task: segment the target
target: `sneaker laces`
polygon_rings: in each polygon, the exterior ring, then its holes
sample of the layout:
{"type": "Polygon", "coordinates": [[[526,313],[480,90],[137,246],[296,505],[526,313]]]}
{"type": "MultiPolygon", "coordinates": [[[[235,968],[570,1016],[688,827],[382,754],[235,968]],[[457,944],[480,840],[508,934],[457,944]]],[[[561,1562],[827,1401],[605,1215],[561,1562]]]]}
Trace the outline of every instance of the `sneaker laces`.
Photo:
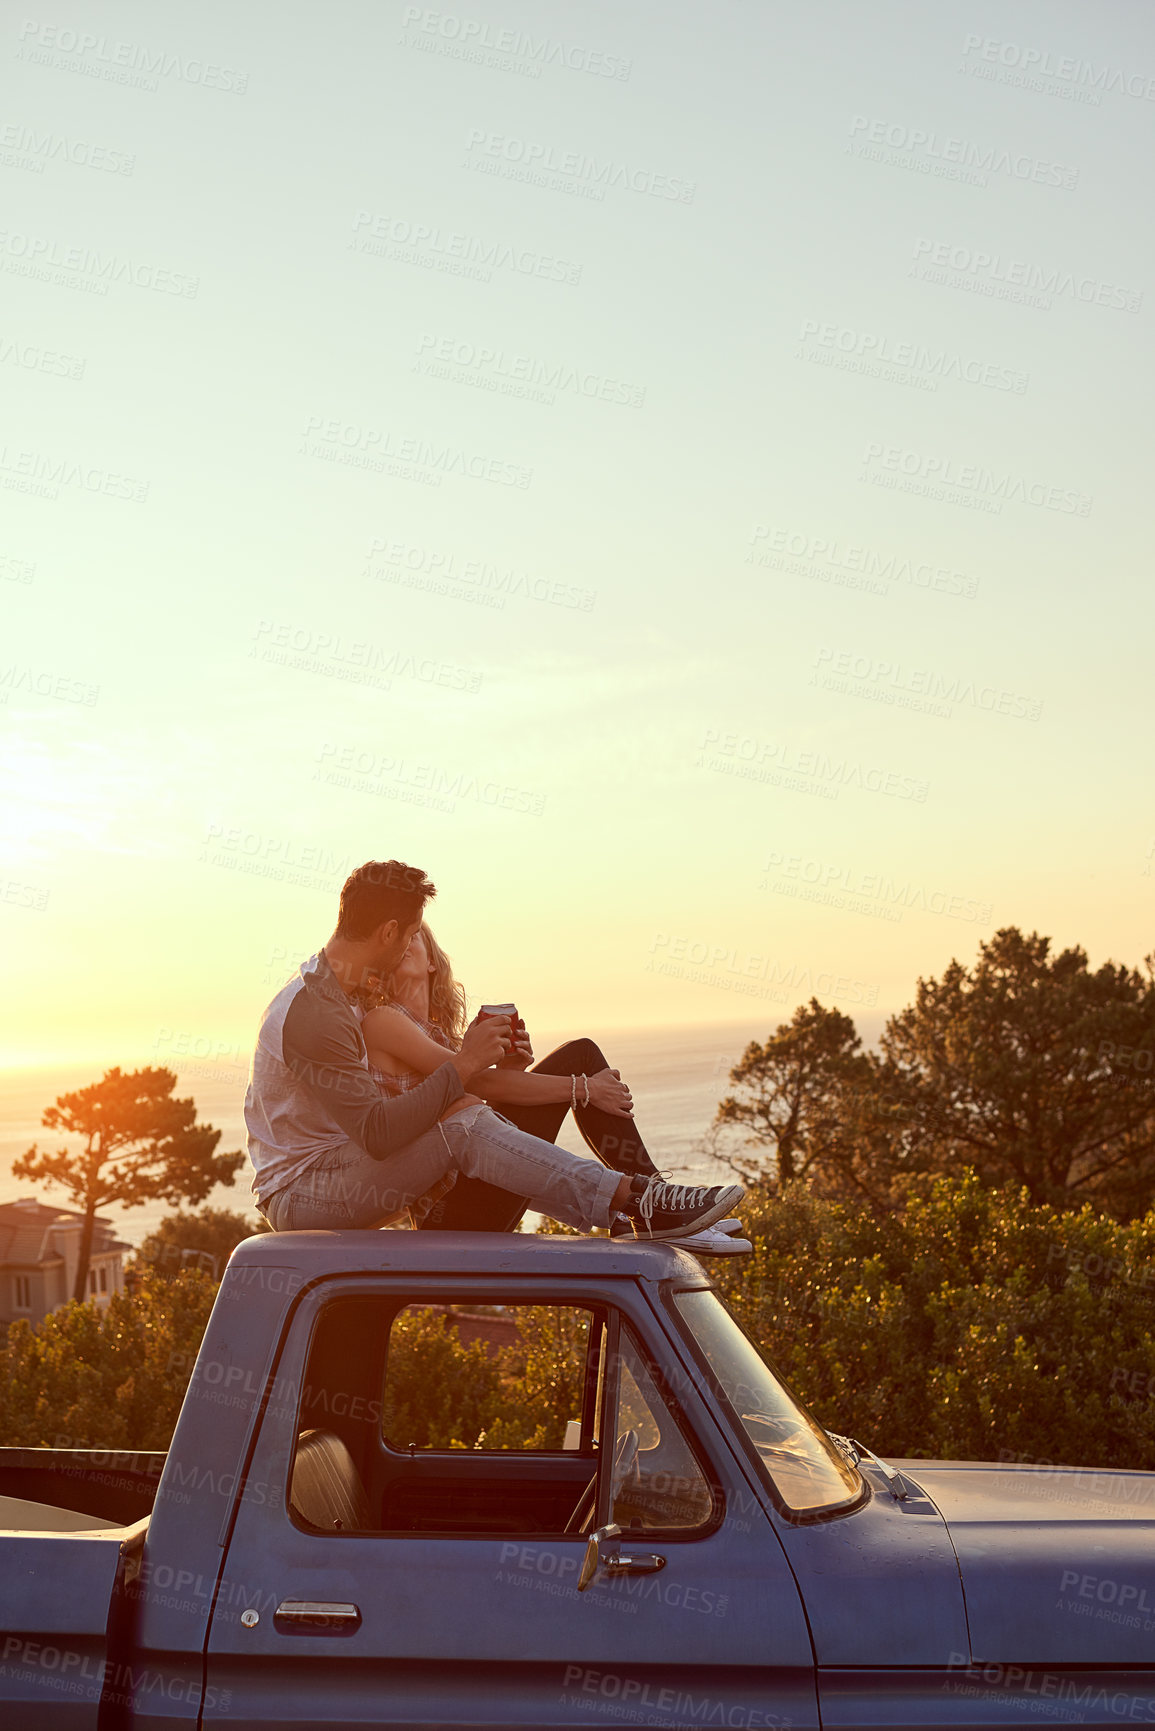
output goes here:
{"type": "Polygon", "coordinates": [[[648,1228],[652,1229],[652,1216],[656,1206],[667,1212],[686,1212],[696,1204],[700,1205],[707,1193],[707,1188],[683,1185],[657,1180],[650,1183],[637,1199],[637,1212],[648,1228]]]}

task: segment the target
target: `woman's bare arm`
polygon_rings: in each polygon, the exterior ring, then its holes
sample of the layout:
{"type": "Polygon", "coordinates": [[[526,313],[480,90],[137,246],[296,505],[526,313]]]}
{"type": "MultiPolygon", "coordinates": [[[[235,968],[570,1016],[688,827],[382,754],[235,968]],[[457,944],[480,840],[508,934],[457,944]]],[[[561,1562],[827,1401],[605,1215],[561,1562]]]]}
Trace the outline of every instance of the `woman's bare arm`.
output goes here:
{"type": "MultiPolygon", "coordinates": [[[[390,1006],[381,1006],[367,1013],[361,1026],[369,1060],[373,1067],[387,1072],[414,1071],[422,1075],[431,1074],[452,1056],[449,1050],[432,1039],[405,1014],[390,1006]]],[[[486,1099],[514,1104],[568,1102],[571,1097],[571,1078],[528,1074],[517,1070],[505,1071],[494,1068],[482,1071],[470,1078],[469,1085],[474,1095],[486,1099]]]]}
{"type": "MultiPolygon", "coordinates": [[[[404,1012],[385,1006],[369,1011],[361,1025],[371,1066],[387,1072],[414,1071],[425,1076],[456,1056],[424,1033],[404,1012]]],[[[463,1077],[473,1096],[497,1103],[520,1104],[570,1103],[574,1094],[573,1077],[487,1067],[463,1077]]],[[[617,1116],[629,1117],[632,1109],[631,1095],[617,1072],[608,1068],[588,1078],[590,1103],[617,1116]]],[[[585,1090],[579,1081],[576,1095],[584,1104],[585,1090]]]]}
{"type": "Polygon", "coordinates": [[[405,1013],[389,1006],[381,1006],[368,1012],[361,1023],[370,1065],[385,1072],[414,1071],[424,1076],[430,1074],[453,1057],[453,1052],[430,1037],[405,1013]]]}
{"type": "MultiPolygon", "coordinates": [[[[471,1088],[475,1078],[491,1073],[489,1066],[506,1051],[506,1037],[491,1023],[474,1023],[467,1029],[460,1050],[450,1050],[427,1036],[404,1012],[383,1006],[367,1013],[362,1023],[362,1032],[370,1065],[382,1071],[395,1074],[406,1069],[426,1077],[449,1062],[457,1070],[463,1084],[471,1088]]],[[[477,1102],[480,1097],[475,1090],[456,1100],[442,1116],[447,1116],[477,1102]]]]}
{"type": "MultiPolygon", "coordinates": [[[[571,1103],[575,1093],[579,1104],[585,1104],[585,1088],[579,1078],[575,1091],[573,1077],[495,1068],[478,1073],[470,1079],[470,1087],[489,1102],[515,1104],[571,1103]]],[[[587,1078],[590,1104],[614,1115],[628,1117],[632,1115],[632,1100],[629,1090],[616,1071],[607,1068],[587,1078]]]]}
{"type": "Polygon", "coordinates": [[[471,1088],[488,1101],[519,1104],[571,1103],[572,1077],[547,1075],[524,1071],[495,1068],[481,1073],[471,1079],[471,1088]]]}

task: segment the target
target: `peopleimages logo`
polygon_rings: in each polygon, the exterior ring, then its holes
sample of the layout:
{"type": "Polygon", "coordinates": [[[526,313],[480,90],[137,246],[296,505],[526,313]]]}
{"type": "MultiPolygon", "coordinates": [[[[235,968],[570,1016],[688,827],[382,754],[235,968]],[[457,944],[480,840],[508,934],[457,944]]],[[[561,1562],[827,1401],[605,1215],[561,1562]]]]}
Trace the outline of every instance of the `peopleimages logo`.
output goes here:
{"type": "Polygon", "coordinates": [[[506,241],[495,241],[421,222],[361,209],[354,214],[352,249],[369,255],[490,282],[494,269],[508,269],[521,276],[574,286],[580,284],[582,265],[506,241]]]}
{"type": "Polygon", "coordinates": [[[973,357],[907,340],[895,340],[887,335],[806,319],[800,329],[801,358],[827,361],[836,365],[852,362],[866,363],[861,369],[878,377],[879,369],[887,367],[925,376],[925,388],[935,390],[939,379],[949,379],[1022,395],[1027,389],[1030,374],[973,357]],[[827,352],[821,355],[806,351],[805,345],[827,352]]]}
{"type": "Polygon", "coordinates": [[[156,92],[159,77],[174,77],[179,81],[241,95],[247,89],[248,73],[195,58],[183,58],[177,54],[50,23],[25,19],[19,33],[18,59],[48,65],[156,92]]]}
{"type": "Polygon", "coordinates": [[[886,871],[863,872],[856,867],[796,854],[788,856],[776,850],[769,855],[759,887],[805,900],[818,901],[898,922],[906,908],[989,926],[992,914],[991,904],[939,888],[929,889],[908,879],[892,878],[886,871]],[[771,874],[777,874],[773,886],[770,881],[771,874]],[[871,904],[865,909],[859,903],[871,904]]]}
{"type": "Polygon", "coordinates": [[[997,715],[1038,721],[1042,712],[1042,700],[957,675],[949,675],[935,669],[911,667],[856,651],[822,647],[817,654],[809,683],[888,703],[893,703],[949,718],[956,703],[997,715]]]}
{"type": "MultiPolygon", "coordinates": [[[[661,958],[646,964],[647,971],[679,974],[683,977],[694,978],[693,974],[686,974],[686,968],[708,970],[698,982],[733,986],[734,977],[789,989],[801,994],[814,993],[837,996],[844,1001],[872,1006],[878,1001],[878,984],[797,963],[783,964],[774,958],[750,952],[739,952],[734,946],[659,931],[653,936],[649,955],[661,958]]],[[[754,996],[782,996],[771,992],[753,991],[754,996]]]]}
{"type": "Polygon", "coordinates": [[[26,167],[42,173],[47,162],[52,161],[128,176],[134,173],[136,157],[106,146],[50,132],[38,132],[31,126],[14,122],[0,128],[0,161],[7,166],[26,167]]]}
{"type": "Polygon", "coordinates": [[[969,33],[964,40],[963,57],[977,56],[979,61],[1035,77],[1051,78],[1096,92],[1112,91],[1140,100],[1155,101],[1155,77],[1127,72],[1105,63],[1099,67],[1078,57],[1058,56],[1049,51],[969,33]]]}
{"type": "Polygon", "coordinates": [[[101,688],[56,672],[35,668],[29,664],[13,663],[0,669],[0,703],[7,704],[10,693],[14,692],[92,707],[97,703],[101,688]]]}
{"type": "Polygon", "coordinates": [[[7,446],[0,446],[0,485],[11,490],[34,494],[51,499],[58,498],[61,486],[72,486],[81,490],[134,502],[147,502],[150,482],[79,461],[56,457],[36,451],[10,451],[7,446]]]}
{"type": "Polygon", "coordinates": [[[977,592],[978,578],[955,570],[841,541],[838,537],[818,536],[781,527],[756,525],[750,539],[751,551],[746,554],[746,562],[782,568],[782,554],[801,562],[804,573],[826,570],[843,574],[843,578],[880,579],[875,587],[878,593],[888,593],[885,584],[893,581],[928,590],[973,598],[977,592]],[[758,546],[762,542],[768,543],[765,549],[758,546]]]}
{"type": "Polygon", "coordinates": [[[694,766],[744,779],[836,800],[841,788],[849,785],[867,792],[925,803],[929,792],[929,780],[902,774],[877,764],[827,756],[824,752],[795,750],[786,743],[707,728],[701,741],[694,766]]]}
{"type": "Polygon", "coordinates": [[[1084,517],[1089,517],[1093,504],[1092,496],[1008,472],[1000,473],[975,464],[960,464],[953,458],[921,453],[871,441],[865,448],[863,460],[868,470],[866,478],[901,477],[939,489],[954,488],[989,501],[999,510],[1004,501],[1018,502],[1084,517]]]}
{"type": "Polygon", "coordinates": [[[463,559],[456,554],[401,540],[376,537],[369,547],[368,560],[380,559],[380,565],[367,564],[362,576],[456,598],[473,599],[503,610],[506,598],[520,598],[587,612],[593,609],[598,592],[482,559],[463,559]]]}
{"type": "Polygon", "coordinates": [[[647,388],[565,362],[544,361],[537,357],[431,333],[424,333],[419,340],[414,371],[515,396],[528,396],[552,406],[559,392],[612,404],[643,407],[647,388]]]}
{"type": "Polygon", "coordinates": [[[1004,173],[1013,178],[1073,190],[1078,184],[1079,169],[992,146],[980,146],[962,138],[944,137],[933,131],[856,116],[851,124],[849,149],[854,155],[874,156],[881,161],[911,167],[923,172],[936,173],[952,165],[975,171],[975,183],[986,186],[986,174],[1004,173]],[[864,146],[878,147],[873,152],[864,146]]]}
{"type": "Polygon", "coordinates": [[[392,678],[408,677],[425,684],[472,693],[481,690],[482,672],[446,661],[366,641],[347,641],[337,634],[287,622],[262,619],[258,626],[248,655],[253,658],[356,683],[374,685],[379,689],[390,690],[392,678]]]}
{"type": "Polygon", "coordinates": [[[0,903],[7,905],[14,905],[37,911],[44,911],[47,907],[50,891],[42,886],[25,883],[17,880],[0,878],[0,903]]]}
{"type": "Polygon", "coordinates": [[[0,364],[10,364],[26,370],[39,372],[80,381],[83,377],[87,363],[86,359],[13,339],[0,335],[0,364]]]}
{"type": "Polygon", "coordinates": [[[429,485],[439,485],[444,474],[455,474],[468,478],[526,490],[535,471],[502,459],[414,436],[396,434],[392,430],[316,415],[308,419],[299,453],[320,460],[415,479],[429,485]]]}
{"type": "Polygon", "coordinates": [[[607,186],[689,204],[694,200],[697,185],[635,164],[631,165],[609,159],[601,160],[582,152],[561,150],[551,144],[475,129],[468,135],[464,167],[505,177],[529,180],[533,184],[550,186],[602,201],[607,186]]]}
{"type": "Polygon", "coordinates": [[[1135,313],[1140,311],[1143,292],[1055,266],[1044,266],[969,247],[920,237],[915,243],[910,274],[919,280],[964,288],[983,295],[1050,308],[1050,297],[1067,297],[1082,304],[1135,313]]]}
{"type": "Polygon", "coordinates": [[[459,800],[471,800],[488,808],[535,816],[542,816],[547,796],[543,793],[497,782],[471,772],[424,761],[386,755],[380,751],[326,742],[316,755],[320,766],[311,779],[373,796],[453,812],[459,800]]]}
{"type": "Polygon", "coordinates": [[[109,282],[129,282],[133,286],[192,299],[198,295],[199,279],[142,261],[100,252],[86,246],[65,246],[53,238],[0,229],[0,268],[13,274],[29,275],[85,288],[99,294],[106,294],[109,282]]]}
{"type": "Polygon", "coordinates": [[[539,79],[545,65],[626,82],[633,68],[630,60],[546,36],[536,37],[515,27],[496,27],[485,21],[408,5],[403,13],[401,44],[426,49],[539,79]]]}

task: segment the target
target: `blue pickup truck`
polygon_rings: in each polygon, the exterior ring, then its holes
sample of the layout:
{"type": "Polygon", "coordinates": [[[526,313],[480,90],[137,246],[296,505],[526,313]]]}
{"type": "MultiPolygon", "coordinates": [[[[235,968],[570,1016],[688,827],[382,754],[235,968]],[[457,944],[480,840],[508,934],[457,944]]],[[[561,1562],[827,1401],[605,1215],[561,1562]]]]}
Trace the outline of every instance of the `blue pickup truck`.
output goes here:
{"type": "Polygon", "coordinates": [[[266,1235],[243,1243],[230,1259],[167,1455],[0,1449],[0,1519],[7,1565],[0,1577],[0,1723],[6,1731],[172,1731],[172,1727],[295,1728],[793,1727],[854,1728],[1112,1726],[1155,1723],[1155,1473],[908,1460],[889,1461],[818,1426],[732,1320],[697,1260],[671,1245],[512,1235],[350,1231],[266,1235]],[[447,1389],[421,1369],[438,1329],[474,1343],[462,1360],[493,1380],[498,1362],[530,1365],[514,1416],[463,1435],[474,1375],[447,1389]]]}

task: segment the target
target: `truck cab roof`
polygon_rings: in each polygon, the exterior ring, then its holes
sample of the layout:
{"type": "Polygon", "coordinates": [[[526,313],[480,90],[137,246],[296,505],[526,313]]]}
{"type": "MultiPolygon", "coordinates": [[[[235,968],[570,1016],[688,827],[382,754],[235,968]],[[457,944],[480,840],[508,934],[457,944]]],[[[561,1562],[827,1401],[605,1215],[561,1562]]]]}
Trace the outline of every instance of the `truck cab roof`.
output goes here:
{"type": "Polygon", "coordinates": [[[677,1278],[698,1285],[711,1284],[698,1259],[672,1242],[639,1243],[599,1238],[524,1233],[414,1231],[407,1229],[354,1229],[337,1231],[296,1231],[259,1234],[241,1242],[232,1253],[229,1271],[269,1268],[292,1269],[305,1280],[327,1275],[386,1272],[476,1274],[619,1277],[657,1282],[677,1278]]]}

